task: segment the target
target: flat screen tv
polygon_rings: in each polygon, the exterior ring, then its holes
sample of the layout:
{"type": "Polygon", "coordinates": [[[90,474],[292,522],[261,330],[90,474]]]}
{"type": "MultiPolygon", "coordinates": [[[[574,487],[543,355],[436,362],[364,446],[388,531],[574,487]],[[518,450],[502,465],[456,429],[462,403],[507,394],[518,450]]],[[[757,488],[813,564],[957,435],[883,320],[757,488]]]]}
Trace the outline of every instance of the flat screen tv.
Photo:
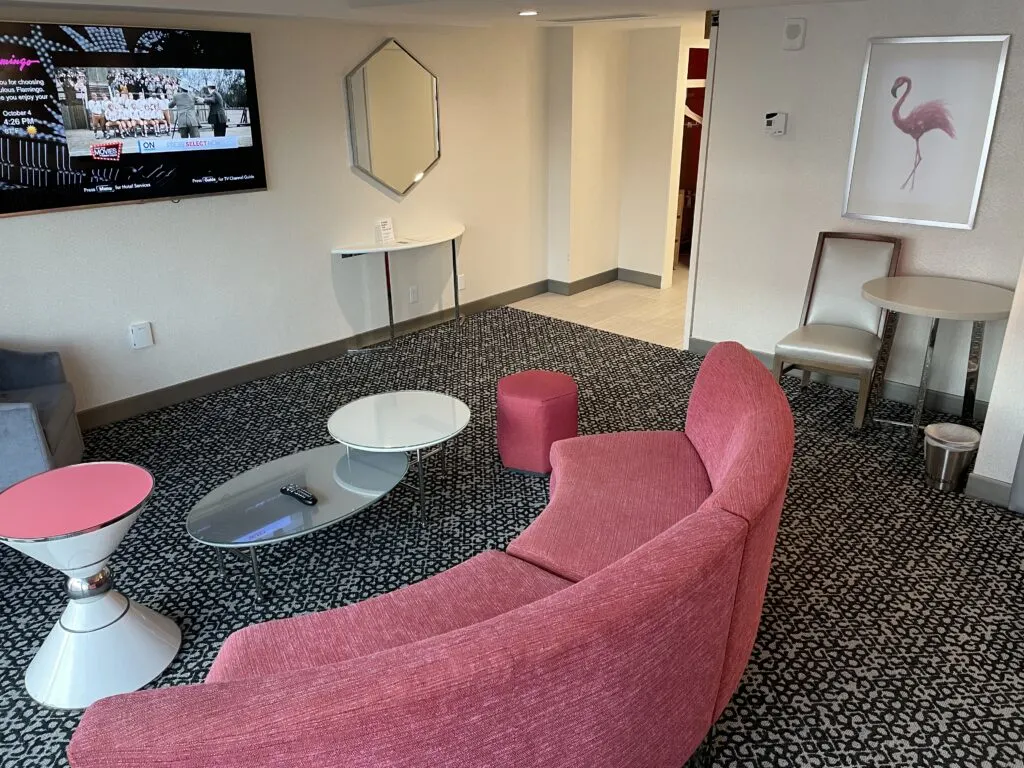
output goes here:
{"type": "Polygon", "coordinates": [[[170,29],[0,22],[0,216],[66,208],[258,189],[266,187],[251,40],[249,34],[170,29]]]}

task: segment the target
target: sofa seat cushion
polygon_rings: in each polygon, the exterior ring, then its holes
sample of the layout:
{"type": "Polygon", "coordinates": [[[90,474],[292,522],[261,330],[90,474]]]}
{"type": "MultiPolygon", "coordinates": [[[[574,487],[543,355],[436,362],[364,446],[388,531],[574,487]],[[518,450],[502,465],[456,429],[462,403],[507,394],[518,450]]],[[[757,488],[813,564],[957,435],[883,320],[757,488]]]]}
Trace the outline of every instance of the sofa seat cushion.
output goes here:
{"type": "Polygon", "coordinates": [[[17,390],[10,390],[0,393],[0,402],[21,403],[28,403],[34,406],[37,412],[39,421],[43,429],[51,454],[56,452],[70,419],[74,417],[75,409],[75,397],[70,384],[62,383],[17,390]]]}
{"type": "Polygon", "coordinates": [[[570,582],[520,560],[490,550],[429,579],[387,594],[338,609],[250,626],[231,635],[221,649],[207,677],[207,683],[259,678],[339,663],[436,636],[493,618],[571,586],[570,582]]]}
{"type": "Polygon", "coordinates": [[[551,503],[529,527],[507,547],[508,553],[574,582],[584,579],[627,555],[696,511],[712,492],[710,481],[699,456],[686,435],[680,432],[635,432],[581,437],[556,443],[552,451],[551,503]]]}

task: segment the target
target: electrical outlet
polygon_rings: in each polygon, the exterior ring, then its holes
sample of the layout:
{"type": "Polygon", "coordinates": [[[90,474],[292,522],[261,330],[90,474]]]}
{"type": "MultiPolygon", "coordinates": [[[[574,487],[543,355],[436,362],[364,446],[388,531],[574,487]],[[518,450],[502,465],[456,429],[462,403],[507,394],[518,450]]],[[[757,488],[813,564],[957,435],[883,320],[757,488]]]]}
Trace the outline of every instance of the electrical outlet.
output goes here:
{"type": "Polygon", "coordinates": [[[466,281],[465,274],[458,274],[458,287],[460,291],[466,289],[466,281]]]}
{"type": "Polygon", "coordinates": [[[409,304],[417,304],[419,301],[419,293],[418,286],[414,285],[409,287],[409,304]]]}

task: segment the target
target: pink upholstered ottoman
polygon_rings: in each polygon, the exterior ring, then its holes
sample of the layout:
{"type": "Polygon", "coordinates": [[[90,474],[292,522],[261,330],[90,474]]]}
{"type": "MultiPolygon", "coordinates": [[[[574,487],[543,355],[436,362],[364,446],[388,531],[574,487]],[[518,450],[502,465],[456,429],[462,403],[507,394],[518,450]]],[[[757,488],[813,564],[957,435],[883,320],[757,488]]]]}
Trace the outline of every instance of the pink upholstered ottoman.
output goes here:
{"type": "Polygon", "coordinates": [[[572,377],[561,373],[533,370],[506,377],[498,383],[498,407],[497,424],[498,448],[503,464],[509,469],[538,474],[549,474],[552,469],[549,455],[551,447],[557,441],[574,437],[578,435],[578,388],[572,377]]]}

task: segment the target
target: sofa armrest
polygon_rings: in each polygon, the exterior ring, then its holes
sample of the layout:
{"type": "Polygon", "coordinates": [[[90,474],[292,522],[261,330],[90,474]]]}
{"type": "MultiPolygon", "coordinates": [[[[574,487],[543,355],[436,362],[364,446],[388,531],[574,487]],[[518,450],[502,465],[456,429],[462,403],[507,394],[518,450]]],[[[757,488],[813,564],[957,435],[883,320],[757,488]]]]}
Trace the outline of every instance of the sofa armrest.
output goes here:
{"type": "Polygon", "coordinates": [[[59,353],[55,352],[31,353],[0,349],[0,391],[24,389],[41,386],[65,383],[67,380],[59,353]]]}
{"type": "Polygon", "coordinates": [[[197,768],[201,766],[252,768],[379,768],[513,766],[682,765],[706,734],[720,679],[744,534],[742,522],[725,513],[703,516],[680,535],[664,538],[586,581],[481,624],[339,664],[269,678],[145,691],[103,700],[89,708],[67,750],[72,768],[197,768]]]}
{"type": "Polygon", "coordinates": [[[45,436],[34,407],[28,403],[0,403],[0,491],[30,476],[51,468],[51,461],[45,436]]]}

